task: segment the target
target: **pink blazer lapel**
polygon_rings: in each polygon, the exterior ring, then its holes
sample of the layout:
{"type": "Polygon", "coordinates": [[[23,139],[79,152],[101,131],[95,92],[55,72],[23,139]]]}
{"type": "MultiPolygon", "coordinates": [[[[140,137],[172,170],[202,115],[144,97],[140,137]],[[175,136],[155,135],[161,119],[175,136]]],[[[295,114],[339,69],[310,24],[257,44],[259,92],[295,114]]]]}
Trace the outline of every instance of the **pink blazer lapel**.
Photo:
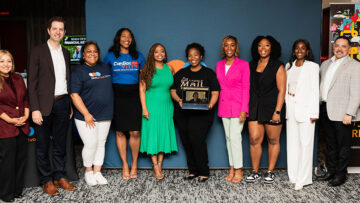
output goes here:
{"type": "MultiPolygon", "coordinates": [[[[226,77],[229,77],[233,74],[230,74],[236,70],[237,69],[233,67],[236,67],[239,62],[239,61],[238,57],[235,57],[235,59],[229,69],[226,75],[226,77]]],[[[224,75],[225,73],[225,61],[224,63],[224,75]]]]}

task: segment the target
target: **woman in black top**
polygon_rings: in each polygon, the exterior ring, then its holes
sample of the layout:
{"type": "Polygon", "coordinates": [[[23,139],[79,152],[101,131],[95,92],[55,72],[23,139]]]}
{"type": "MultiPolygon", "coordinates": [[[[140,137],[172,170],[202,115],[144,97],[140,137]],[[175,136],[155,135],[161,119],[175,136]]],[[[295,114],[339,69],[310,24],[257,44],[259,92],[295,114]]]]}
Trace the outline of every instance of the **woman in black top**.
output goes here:
{"type": "Polygon", "coordinates": [[[264,179],[265,183],[273,183],[275,178],[273,171],[275,167],[280,150],[280,144],[279,142],[282,125],[285,120],[284,104],[286,84],[286,71],[282,63],[278,59],[281,54],[281,47],[278,41],[276,41],[272,36],[257,36],[252,44],[252,55],[253,59],[250,63],[250,90],[249,113],[249,122],[248,122],[250,138],[250,151],[253,169],[252,173],[246,178],[246,182],[254,182],[262,178],[258,172],[262,149],[261,145],[264,137],[265,131],[268,139],[269,164],[264,179]]]}
{"type": "Polygon", "coordinates": [[[190,66],[180,70],[174,75],[174,82],[171,88],[171,93],[172,97],[178,104],[174,104],[174,121],[177,128],[178,128],[181,140],[186,153],[188,167],[189,169],[189,175],[184,179],[191,180],[198,176],[200,177],[200,182],[204,182],[208,179],[209,173],[207,147],[206,142],[206,138],[212,124],[214,117],[214,107],[218,99],[220,87],[214,71],[208,68],[204,67],[200,64],[203,58],[205,50],[199,43],[192,43],[186,47],[186,55],[189,62],[190,66]],[[210,98],[208,106],[209,110],[190,110],[182,109],[182,101],[187,98],[183,98],[183,89],[188,87],[199,88],[209,88],[210,94],[210,98]]]}

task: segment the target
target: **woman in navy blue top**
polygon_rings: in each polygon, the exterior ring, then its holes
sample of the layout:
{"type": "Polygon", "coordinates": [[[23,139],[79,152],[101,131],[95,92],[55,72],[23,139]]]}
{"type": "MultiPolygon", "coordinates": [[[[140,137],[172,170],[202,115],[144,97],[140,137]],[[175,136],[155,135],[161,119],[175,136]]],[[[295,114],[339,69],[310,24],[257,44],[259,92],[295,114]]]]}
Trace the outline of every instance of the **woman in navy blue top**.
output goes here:
{"type": "Polygon", "coordinates": [[[98,184],[107,184],[107,180],[102,175],[100,171],[104,160],[105,150],[105,145],[113,115],[113,95],[111,73],[109,66],[99,62],[99,49],[97,43],[93,41],[87,41],[82,48],[81,53],[83,57],[81,64],[74,69],[71,74],[71,82],[70,84],[71,98],[76,108],[74,113],[76,127],[83,142],[84,146],[82,153],[83,160],[83,164],[85,167],[85,180],[88,185],[92,186],[98,184]]]}
{"type": "Polygon", "coordinates": [[[113,126],[116,132],[116,142],[123,166],[123,171],[122,175],[123,179],[136,178],[137,176],[137,164],[140,142],[140,134],[142,114],[139,93],[139,73],[145,63],[144,56],[136,50],[136,44],[134,36],[130,29],[126,28],[119,29],[114,38],[114,42],[104,59],[104,63],[111,65],[112,75],[112,81],[113,85],[115,102],[114,105],[114,111],[113,126]],[[129,168],[126,157],[127,146],[125,133],[130,133],[129,143],[132,153],[131,171],[129,174],[129,168]]]}

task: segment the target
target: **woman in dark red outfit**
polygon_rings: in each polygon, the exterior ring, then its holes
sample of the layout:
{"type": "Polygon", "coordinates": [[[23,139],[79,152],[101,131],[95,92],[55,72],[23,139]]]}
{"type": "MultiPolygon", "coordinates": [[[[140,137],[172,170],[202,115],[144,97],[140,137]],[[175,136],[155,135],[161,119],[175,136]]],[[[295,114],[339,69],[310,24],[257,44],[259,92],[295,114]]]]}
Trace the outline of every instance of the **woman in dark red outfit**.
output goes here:
{"type": "Polygon", "coordinates": [[[14,198],[22,197],[22,193],[24,180],[24,174],[26,163],[27,142],[26,135],[30,132],[28,120],[29,112],[27,93],[25,85],[22,77],[14,72],[14,61],[11,53],[5,50],[0,50],[0,181],[1,185],[0,190],[0,199],[6,202],[14,201],[14,198]]]}

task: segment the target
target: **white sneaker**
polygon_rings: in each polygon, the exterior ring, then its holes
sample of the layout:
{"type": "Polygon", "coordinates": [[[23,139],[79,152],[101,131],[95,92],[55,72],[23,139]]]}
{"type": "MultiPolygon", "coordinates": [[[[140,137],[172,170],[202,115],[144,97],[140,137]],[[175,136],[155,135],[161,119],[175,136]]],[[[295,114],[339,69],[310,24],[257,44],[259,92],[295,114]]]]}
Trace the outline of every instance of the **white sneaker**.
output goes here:
{"type": "Polygon", "coordinates": [[[88,171],[90,172],[85,172],[84,178],[86,183],[90,186],[94,186],[98,183],[97,182],[94,176],[93,171],[88,171]]]}
{"type": "Polygon", "coordinates": [[[302,190],[303,188],[303,186],[299,185],[295,185],[295,186],[294,190],[299,191],[297,190],[302,190]]]}
{"type": "Polygon", "coordinates": [[[97,183],[97,184],[101,185],[108,184],[108,181],[102,176],[101,172],[98,172],[94,174],[94,177],[97,183]]]}

